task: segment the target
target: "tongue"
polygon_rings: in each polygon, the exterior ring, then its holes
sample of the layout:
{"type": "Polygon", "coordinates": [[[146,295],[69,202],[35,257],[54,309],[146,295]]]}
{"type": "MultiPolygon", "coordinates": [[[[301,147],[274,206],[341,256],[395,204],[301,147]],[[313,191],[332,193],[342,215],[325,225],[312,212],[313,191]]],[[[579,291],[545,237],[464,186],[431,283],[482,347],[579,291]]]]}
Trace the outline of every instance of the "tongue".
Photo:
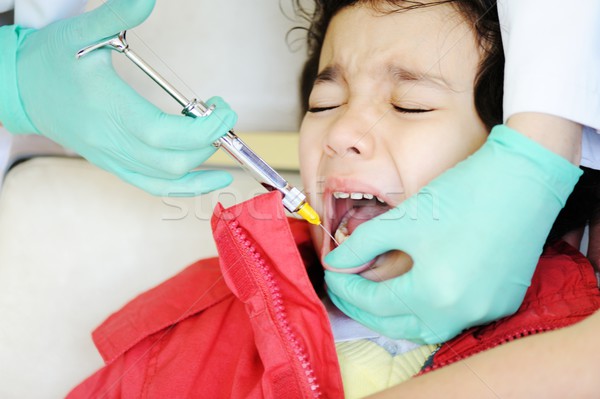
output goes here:
{"type": "Polygon", "coordinates": [[[348,235],[352,234],[355,229],[361,224],[384,213],[390,209],[385,206],[361,206],[353,208],[350,212],[350,216],[347,223],[348,235]]]}

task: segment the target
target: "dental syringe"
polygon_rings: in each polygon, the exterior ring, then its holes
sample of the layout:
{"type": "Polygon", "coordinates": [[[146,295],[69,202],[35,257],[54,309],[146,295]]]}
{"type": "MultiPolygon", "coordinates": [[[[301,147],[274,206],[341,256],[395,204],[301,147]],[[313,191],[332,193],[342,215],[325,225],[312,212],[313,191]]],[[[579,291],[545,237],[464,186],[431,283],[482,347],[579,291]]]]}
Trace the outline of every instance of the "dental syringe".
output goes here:
{"type": "MultiPolygon", "coordinates": [[[[312,224],[320,225],[320,217],[308,203],[304,194],[290,184],[261,158],[248,147],[231,129],[229,132],[218,140],[213,145],[226,151],[241,167],[247,171],[262,185],[269,191],[278,190],[283,195],[282,202],[284,207],[289,211],[297,214],[312,224]]],[[[96,44],[81,49],[76,55],[78,59],[95,50],[106,47],[124,54],[136,65],[178,102],[183,108],[182,113],[187,116],[194,117],[205,117],[211,114],[215,107],[214,105],[208,106],[202,101],[195,99],[190,101],[155,70],[135,53],[130,48],[126,40],[126,31],[122,31],[117,35],[107,38],[96,44]]]]}

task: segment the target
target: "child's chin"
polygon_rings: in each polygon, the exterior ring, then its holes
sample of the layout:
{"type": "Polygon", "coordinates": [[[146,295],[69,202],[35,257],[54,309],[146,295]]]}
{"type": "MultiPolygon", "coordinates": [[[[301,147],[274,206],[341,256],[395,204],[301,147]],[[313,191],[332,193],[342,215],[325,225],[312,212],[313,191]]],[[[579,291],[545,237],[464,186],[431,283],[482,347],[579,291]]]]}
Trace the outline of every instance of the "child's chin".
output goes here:
{"type": "Polygon", "coordinates": [[[374,281],[384,281],[403,275],[411,269],[413,264],[412,258],[405,252],[394,250],[385,253],[377,257],[371,266],[366,270],[359,272],[362,277],[374,281]]]}

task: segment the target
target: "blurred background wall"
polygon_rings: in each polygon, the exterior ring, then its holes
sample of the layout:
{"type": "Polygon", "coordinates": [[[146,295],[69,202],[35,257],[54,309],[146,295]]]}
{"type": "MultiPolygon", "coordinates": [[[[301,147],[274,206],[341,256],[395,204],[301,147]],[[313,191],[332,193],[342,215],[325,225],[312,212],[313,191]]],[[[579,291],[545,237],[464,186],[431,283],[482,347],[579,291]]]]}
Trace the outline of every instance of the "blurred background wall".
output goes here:
{"type": "MultiPolygon", "coordinates": [[[[187,96],[205,100],[214,95],[222,96],[239,114],[238,131],[297,131],[299,119],[298,78],[306,53],[301,30],[288,34],[293,27],[301,25],[301,21],[295,18],[291,0],[223,0],[219,1],[201,0],[158,0],[154,11],[147,21],[140,26],[128,32],[128,41],[133,49],[187,96]]],[[[122,55],[115,54],[113,58],[117,69],[127,81],[142,94],[162,109],[176,113],[180,111],[177,104],[122,55]]],[[[87,9],[96,8],[103,0],[90,0],[87,9]]]]}

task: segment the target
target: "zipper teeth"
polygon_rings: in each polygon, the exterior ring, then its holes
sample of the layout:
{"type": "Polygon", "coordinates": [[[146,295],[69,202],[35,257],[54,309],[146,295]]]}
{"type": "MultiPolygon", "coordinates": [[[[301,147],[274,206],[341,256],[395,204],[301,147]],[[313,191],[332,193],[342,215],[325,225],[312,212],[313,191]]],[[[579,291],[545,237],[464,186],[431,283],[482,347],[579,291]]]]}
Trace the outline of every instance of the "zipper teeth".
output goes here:
{"type": "Polygon", "coordinates": [[[478,350],[472,350],[455,357],[450,360],[435,364],[424,369],[420,374],[438,369],[476,354],[515,340],[521,338],[531,335],[556,329],[557,327],[545,327],[540,326],[521,330],[519,332],[508,335],[493,341],[482,348],[478,350]]]}
{"type": "Polygon", "coordinates": [[[304,348],[294,333],[287,317],[287,313],[279,285],[277,284],[269,267],[255,247],[240,227],[238,221],[232,221],[230,225],[235,237],[242,245],[242,249],[248,252],[258,266],[257,269],[261,274],[265,286],[271,299],[267,304],[272,303],[272,307],[268,305],[274,312],[277,325],[291,347],[293,353],[300,365],[305,375],[308,386],[314,399],[322,397],[322,392],[313,368],[304,348]]]}

